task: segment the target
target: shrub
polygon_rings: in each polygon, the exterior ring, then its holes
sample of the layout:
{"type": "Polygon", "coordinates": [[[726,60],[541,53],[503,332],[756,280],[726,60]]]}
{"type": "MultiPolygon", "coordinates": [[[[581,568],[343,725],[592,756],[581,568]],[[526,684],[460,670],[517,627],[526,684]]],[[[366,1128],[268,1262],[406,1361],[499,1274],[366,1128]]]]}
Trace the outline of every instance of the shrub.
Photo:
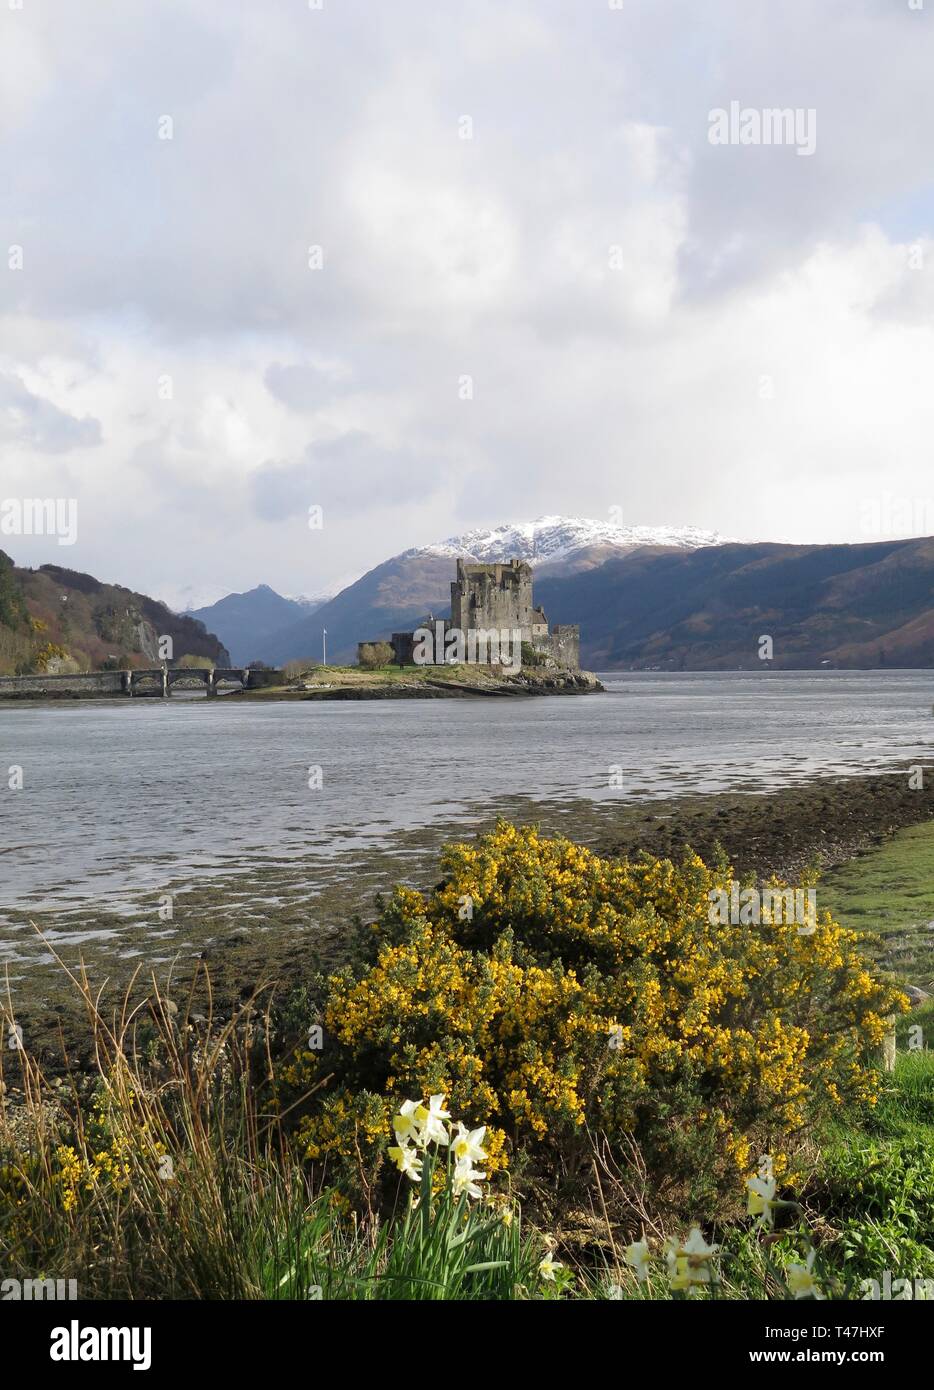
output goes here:
{"type": "Polygon", "coordinates": [[[521,662],[524,667],[541,667],[547,665],[548,659],[546,654],[538,650],[529,642],[522,642],[521,647],[521,662]]]}
{"type": "Polygon", "coordinates": [[[291,660],[282,667],[285,680],[295,681],[319,667],[321,663],[312,658],[291,660]]]}
{"type": "Polygon", "coordinates": [[[33,661],[35,671],[39,673],[67,674],[78,669],[77,663],[72,662],[68,652],[58,644],[47,642],[36,652],[33,661]]]}
{"type": "Polygon", "coordinates": [[[393,649],[390,643],[383,641],[359,643],[358,658],[360,667],[367,669],[375,669],[389,665],[393,660],[393,649]]]}
{"type": "Polygon", "coordinates": [[[800,934],[794,923],[716,927],[708,921],[709,892],[730,883],[729,866],[708,867],[692,853],[680,864],[648,858],[633,863],[603,859],[570,842],[502,822],[476,845],[452,844],[443,853],[444,882],[429,895],[399,887],[367,933],[361,959],[330,978],[324,1011],[326,1049],[306,1058],[309,1075],[328,1079],[299,1130],[308,1157],[352,1160],[378,1167],[380,1127],[386,1132],[395,1097],[442,1092],[470,1125],[487,1125],[488,1169],[501,1168],[520,1145],[531,1152],[541,1174],[572,1174],[590,1166],[588,1130],[605,1133],[610,1142],[635,1138],[654,1179],[686,1180],[699,1169],[733,1182],[753,1152],[801,1129],[825,1107],[874,1099],[877,1074],[868,1053],[882,1042],[888,1015],[908,1001],[869,972],[854,935],[823,914],[811,935],[800,934]]]}
{"type": "Polygon", "coordinates": [[[214,669],[215,663],[212,658],[198,654],[188,653],[179,658],[174,664],[176,668],[197,670],[214,669]]]}

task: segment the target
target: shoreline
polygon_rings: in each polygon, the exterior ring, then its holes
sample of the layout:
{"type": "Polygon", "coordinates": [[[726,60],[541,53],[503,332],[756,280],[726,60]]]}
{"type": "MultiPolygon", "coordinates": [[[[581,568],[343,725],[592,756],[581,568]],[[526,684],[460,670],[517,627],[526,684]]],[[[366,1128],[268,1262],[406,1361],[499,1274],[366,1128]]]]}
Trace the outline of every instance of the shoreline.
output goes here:
{"type": "MultiPolygon", "coordinates": [[[[772,792],[684,794],[654,801],[541,803],[514,796],[479,809],[472,822],[395,832],[385,845],[341,852],[347,867],[322,887],[307,864],[256,867],[221,880],[208,877],[179,888],[175,905],[180,941],[157,941],[153,920],[133,922],[100,913],[83,915],[83,931],[103,933],[98,940],[61,946],[60,953],[72,970],[85,957],[94,986],[107,985],[106,997],[113,1008],[134,969],[140,968],[136,994],[150,990],[153,973],[182,1007],[200,970],[192,1009],[204,1013],[207,996],[202,965],[207,966],[215,1018],[223,1018],[256,988],[278,982],[278,995],[341,962],[355,913],[367,920],[377,893],[387,894],[399,880],[425,890],[437,881],[439,843],[473,839],[503,816],[520,824],[538,823],[545,834],[561,834],[606,857],[633,857],[643,850],[657,857],[679,859],[687,846],[709,861],[723,845],[738,877],[754,876],[760,882],[774,874],[791,882],[807,869],[833,870],[886,843],[902,828],[934,823],[934,767],[926,768],[924,789],[910,790],[907,771],[820,779],[772,792]]],[[[81,1021],[74,987],[47,956],[10,980],[15,1012],[52,1067],[63,1038],[71,1056],[82,1059],[81,1021]]],[[[46,932],[70,936],[76,925],[58,913],[36,914],[18,913],[21,929],[34,920],[46,932]]]]}
{"type": "MultiPolygon", "coordinates": [[[[311,679],[275,685],[262,683],[237,690],[213,691],[204,697],[254,701],[317,701],[403,699],[454,699],[458,698],[575,695],[605,692],[605,688],[595,674],[590,671],[525,668],[509,675],[485,666],[424,667],[367,671],[354,667],[319,667],[310,673],[311,679]]],[[[135,690],[131,695],[106,682],[99,689],[81,688],[81,678],[73,678],[80,688],[67,688],[71,677],[13,677],[0,679],[0,708],[18,704],[148,700],[171,698],[152,688],[135,690]],[[22,687],[10,686],[11,680],[22,680],[22,687]]],[[[180,694],[190,686],[176,682],[180,694]]],[[[203,682],[190,682],[196,690],[203,682]]]]}

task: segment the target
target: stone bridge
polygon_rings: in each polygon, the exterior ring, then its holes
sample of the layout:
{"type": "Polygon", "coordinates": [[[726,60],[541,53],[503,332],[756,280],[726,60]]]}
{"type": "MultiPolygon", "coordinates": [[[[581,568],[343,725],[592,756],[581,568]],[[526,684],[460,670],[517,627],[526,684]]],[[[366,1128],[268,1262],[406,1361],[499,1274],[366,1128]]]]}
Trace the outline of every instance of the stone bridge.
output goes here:
{"type": "MultiPolygon", "coordinates": [[[[248,668],[170,668],[166,666],[149,670],[134,670],[121,673],[125,678],[123,691],[128,695],[160,693],[164,697],[169,697],[174,686],[204,686],[207,697],[215,696],[220,685],[235,685],[244,690],[250,686],[252,678],[256,678],[271,673],[254,671],[248,668]]],[[[256,679],[252,683],[256,685],[269,682],[256,679]]]]}
{"type": "Polygon", "coordinates": [[[63,675],[40,674],[16,677],[0,677],[0,698],[42,699],[69,698],[102,698],[118,696],[170,696],[174,686],[201,686],[209,697],[216,695],[220,686],[234,686],[244,689],[280,683],[283,679],[281,671],[259,670],[247,668],[172,668],[164,666],[159,668],[109,671],[63,675]]]}

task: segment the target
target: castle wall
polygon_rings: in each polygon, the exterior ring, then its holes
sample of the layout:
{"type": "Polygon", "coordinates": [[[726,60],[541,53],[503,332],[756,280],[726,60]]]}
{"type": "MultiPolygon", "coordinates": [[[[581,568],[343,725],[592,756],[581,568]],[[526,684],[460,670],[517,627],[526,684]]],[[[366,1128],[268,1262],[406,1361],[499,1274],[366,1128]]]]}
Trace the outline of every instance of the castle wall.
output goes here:
{"type": "Polygon", "coordinates": [[[391,643],[393,651],[393,661],[400,666],[410,665],[414,663],[414,634],[410,632],[394,632],[391,637],[391,643]]]}
{"type": "Polygon", "coordinates": [[[574,670],[580,669],[580,630],[578,625],[556,624],[552,629],[551,637],[553,657],[557,665],[574,670]]]}
{"type": "Polygon", "coordinates": [[[580,642],[578,625],[560,625],[556,624],[548,634],[533,637],[532,647],[545,658],[548,665],[558,668],[576,670],[580,669],[579,646],[580,642]]]}

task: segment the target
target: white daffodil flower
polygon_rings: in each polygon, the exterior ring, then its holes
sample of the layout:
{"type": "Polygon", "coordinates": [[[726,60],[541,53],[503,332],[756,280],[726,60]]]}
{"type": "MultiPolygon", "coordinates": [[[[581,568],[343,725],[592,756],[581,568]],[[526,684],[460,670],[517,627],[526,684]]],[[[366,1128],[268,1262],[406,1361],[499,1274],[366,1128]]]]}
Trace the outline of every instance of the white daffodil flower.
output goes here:
{"type": "Polygon", "coordinates": [[[418,1126],[415,1119],[415,1113],[418,1108],[419,1103],[415,1101],[405,1101],[400,1108],[400,1113],[393,1117],[392,1125],[397,1138],[403,1145],[410,1137],[418,1141],[418,1126]]]}
{"type": "Polygon", "coordinates": [[[759,1224],[770,1227],[774,1226],[775,1197],[777,1186],[775,1178],[754,1177],[748,1180],[746,1185],[748,1194],[747,1214],[758,1217],[759,1224]]]}
{"type": "Polygon", "coordinates": [[[452,1182],[453,1191],[455,1196],[460,1196],[466,1192],[468,1197],[478,1199],[483,1195],[478,1183],[486,1178],[486,1173],[474,1169],[469,1158],[465,1161],[459,1162],[455,1167],[452,1182]]]}
{"type": "Polygon", "coordinates": [[[666,1242],[665,1253],[672,1289],[682,1290],[694,1285],[707,1285],[716,1282],[716,1271],[711,1268],[710,1261],[719,1250],[719,1244],[707,1245],[698,1226],[694,1225],[690,1230],[688,1238],[682,1245],[672,1239],[666,1242]]]}
{"type": "Polygon", "coordinates": [[[409,1177],[414,1182],[421,1181],[422,1160],[415,1149],[403,1145],[390,1147],[387,1152],[389,1156],[397,1166],[399,1172],[409,1177]]]}
{"type": "Polygon", "coordinates": [[[458,1163],[466,1160],[472,1163],[483,1160],[487,1157],[487,1152],[481,1147],[486,1130],[484,1126],[469,1132],[461,1121],[457,1121],[457,1135],[452,1140],[452,1151],[458,1163]]]}
{"type": "Polygon", "coordinates": [[[443,1109],[444,1094],[430,1096],[428,1106],[421,1104],[414,1110],[414,1117],[420,1129],[420,1142],[423,1147],[432,1142],[444,1145],[449,1144],[449,1136],[444,1121],[450,1119],[450,1113],[443,1109]]]}
{"type": "Polygon", "coordinates": [[[624,1256],[627,1264],[634,1269],[638,1282],[645,1282],[648,1277],[650,1256],[648,1244],[644,1240],[630,1244],[626,1249],[624,1256]]]}
{"type": "Polygon", "coordinates": [[[561,1263],[553,1260],[549,1254],[539,1263],[539,1273],[544,1280],[552,1282],[556,1281],[556,1272],[564,1267],[561,1263]]]}
{"type": "Polygon", "coordinates": [[[812,1276],[812,1270],[816,1252],[812,1247],[807,1256],[804,1264],[791,1264],[787,1270],[787,1284],[790,1292],[794,1294],[795,1300],[811,1297],[822,1302],[824,1297],[812,1276]]]}

